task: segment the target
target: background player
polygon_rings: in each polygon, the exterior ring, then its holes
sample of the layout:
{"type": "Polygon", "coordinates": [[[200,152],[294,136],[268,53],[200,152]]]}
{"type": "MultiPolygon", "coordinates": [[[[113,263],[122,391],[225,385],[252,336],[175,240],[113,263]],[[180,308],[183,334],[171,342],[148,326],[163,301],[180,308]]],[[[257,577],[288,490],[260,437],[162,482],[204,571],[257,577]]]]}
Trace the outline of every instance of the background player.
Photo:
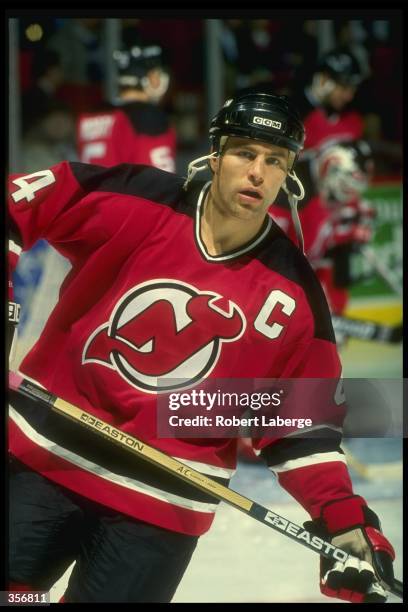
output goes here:
{"type": "Polygon", "coordinates": [[[340,142],[357,140],[362,138],[364,131],[363,117],[353,105],[355,97],[364,77],[360,64],[351,51],[340,47],[325,54],[319,61],[311,82],[301,91],[294,91],[293,98],[304,123],[306,132],[305,147],[301,157],[298,169],[298,173],[305,186],[305,198],[300,207],[306,206],[312,196],[316,194],[316,184],[317,176],[314,161],[322,148],[340,142]]]}
{"type": "Polygon", "coordinates": [[[170,172],[175,172],[176,134],[165,112],[160,108],[159,103],[167,91],[169,83],[169,74],[164,65],[162,48],[157,45],[138,45],[128,49],[115,51],[114,58],[118,76],[118,98],[115,104],[107,106],[101,111],[93,113],[83,113],[79,116],[77,134],[79,159],[83,162],[111,166],[121,163],[149,164],[170,172]]]}
{"type": "MultiPolygon", "coordinates": [[[[304,236],[305,252],[314,268],[326,294],[332,314],[343,315],[349,300],[349,288],[353,282],[350,268],[352,254],[358,252],[359,247],[369,242],[372,237],[372,222],[375,212],[361,196],[369,185],[374,173],[374,165],[369,145],[364,140],[334,144],[323,148],[316,159],[317,177],[317,193],[299,213],[304,236]]],[[[279,207],[271,207],[271,215],[296,242],[296,238],[289,212],[279,207]]]]}

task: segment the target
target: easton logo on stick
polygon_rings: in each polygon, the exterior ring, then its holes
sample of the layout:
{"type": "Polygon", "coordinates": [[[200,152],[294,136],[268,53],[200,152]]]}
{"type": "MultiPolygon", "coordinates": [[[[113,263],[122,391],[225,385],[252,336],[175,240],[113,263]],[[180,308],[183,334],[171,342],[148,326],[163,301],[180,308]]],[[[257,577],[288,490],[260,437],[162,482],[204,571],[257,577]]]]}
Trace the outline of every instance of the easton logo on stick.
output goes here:
{"type": "Polygon", "coordinates": [[[299,540],[303,541],[317,550],[329,554],[338,561],[345,562],[349,555],[345,552],[320,538],[311,534],[311,533],[286,519],[284,519],[271,511],[268,511],[265,516],[264,520],[299,540]]]}

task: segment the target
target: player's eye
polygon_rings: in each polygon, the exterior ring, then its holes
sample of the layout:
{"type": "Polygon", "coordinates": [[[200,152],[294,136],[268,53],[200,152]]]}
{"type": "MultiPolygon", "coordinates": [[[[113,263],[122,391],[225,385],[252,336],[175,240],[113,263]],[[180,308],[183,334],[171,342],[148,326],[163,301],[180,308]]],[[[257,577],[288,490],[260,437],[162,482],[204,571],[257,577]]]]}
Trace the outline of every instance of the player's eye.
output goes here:
{"type": "Polygon", "coordinates": [[[237,155],[240,157],[251,160],[254,159],[255,155],[251,151],[242,149],[237,151],[237,155]]]}
{"type": "Polygon", "coordinates": [[[287,168],[285,161],[280,157],[269,157],[267,161],[268,165],[276,166],[286,172],[287,168]]]}

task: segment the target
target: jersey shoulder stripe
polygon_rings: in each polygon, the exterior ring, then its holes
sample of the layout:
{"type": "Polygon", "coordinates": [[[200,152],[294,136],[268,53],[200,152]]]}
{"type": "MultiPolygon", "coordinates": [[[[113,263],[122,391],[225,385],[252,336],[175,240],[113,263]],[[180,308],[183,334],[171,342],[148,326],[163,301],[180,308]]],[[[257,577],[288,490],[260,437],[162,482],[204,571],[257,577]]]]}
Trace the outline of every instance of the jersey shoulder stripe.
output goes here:
{"type": "Polygon", "coordinates": [[[326,298],[320,283],[314,271],[306,257],[294,244],[277,223],[273,221],[269,236],[260,246],[255,257],[268,268],[300,286],[303,290],[313,315],[315,327],[314,337],[335,343],[335,338],[329,309],[326,298]]]}
{"type": "Polygon", "coordinates": [[[86,195],[93,192],[109,192],[113,194],[132,196],[149,200],[154,203],[167,206],[178,212],[194,218],[197,200],[205,181],[194,181],[189,184],[186,191],[183,187],[185,178],[149,165],[135,164],[121,164],[108,168],[101,166],[76,162],[69,162],[73,175],[86,195]]]}
{"type": "Polygon", "coordinates": [[[121,164],[111,167],[106,167],[78,162],[70,162],[71,170],[82,189],[87,193],[101,191],[144,198],[163,204],[172,205],[181,197],[184,179],[172,173],[167,172],[152,166],[139,164],[121,164]]]}

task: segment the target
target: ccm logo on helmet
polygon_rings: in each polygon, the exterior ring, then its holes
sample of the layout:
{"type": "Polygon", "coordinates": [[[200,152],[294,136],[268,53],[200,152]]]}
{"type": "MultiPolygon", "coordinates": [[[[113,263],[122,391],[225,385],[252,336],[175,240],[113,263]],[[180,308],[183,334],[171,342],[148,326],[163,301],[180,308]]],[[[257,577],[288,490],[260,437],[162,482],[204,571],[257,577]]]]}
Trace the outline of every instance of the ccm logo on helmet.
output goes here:
{"type": "Polygon", "coordinates": [[[282,123],[278,121],[276,121],[269,119],[256,116],[254,116],[252,122],[256,124],[258,124],[277,129],[281,129],[282,123]]]}

